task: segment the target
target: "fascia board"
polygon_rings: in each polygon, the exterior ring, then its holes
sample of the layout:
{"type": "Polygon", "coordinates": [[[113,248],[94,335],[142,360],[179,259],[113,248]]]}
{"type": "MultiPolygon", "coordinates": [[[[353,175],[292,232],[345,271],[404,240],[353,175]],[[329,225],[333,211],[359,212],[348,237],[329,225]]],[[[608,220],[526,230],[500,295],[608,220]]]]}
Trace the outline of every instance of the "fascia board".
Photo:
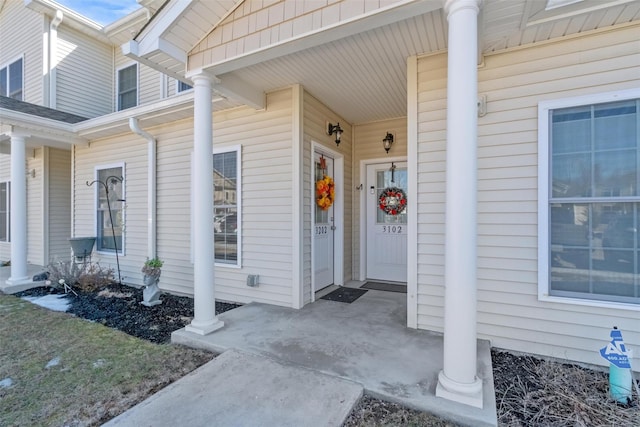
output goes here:
{"type": "Polygon", "coordinates": [[[0,108],[0,127],[3,133],[11,132],[17,128],[31,135],[44,139],[67,142],[74,144],[86,143],[86,140],[78,136],[74,131],[74,125],[11,110],[0,108]]]}

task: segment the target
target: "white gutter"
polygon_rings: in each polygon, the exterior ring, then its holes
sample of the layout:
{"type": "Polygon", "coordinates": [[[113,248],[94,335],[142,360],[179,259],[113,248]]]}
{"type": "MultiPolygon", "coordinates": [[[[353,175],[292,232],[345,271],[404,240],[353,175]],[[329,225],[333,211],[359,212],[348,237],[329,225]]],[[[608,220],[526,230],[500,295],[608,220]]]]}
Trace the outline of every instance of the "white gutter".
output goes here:
{"type": "Polygon", "coordinates": [[[62,21],[64,16],[62,10],[56,10],[55,15],[50,24],[49,33],[49,68],[48,72],[49,76],[49,107],[55,109],[57,102],[57,90],[56,86],[57,68],[58,61],[57,57],[58,49],[58,38],[57,31],[58,27],[62,21]]]}
{"type": "Polygon", "coordinates": [[[156,192],[156,171],[157,167],[156,154],[157,143],[155,137],[140,128],[137,118],[132,117],[128,119],[131,131],[144,138],[148,141],[148,232],[148,250],[147,255],[149,259],[156,258],[157,240],[157,224],[156,219],[157,215],[156,202],[157,197],[156,192]]]}

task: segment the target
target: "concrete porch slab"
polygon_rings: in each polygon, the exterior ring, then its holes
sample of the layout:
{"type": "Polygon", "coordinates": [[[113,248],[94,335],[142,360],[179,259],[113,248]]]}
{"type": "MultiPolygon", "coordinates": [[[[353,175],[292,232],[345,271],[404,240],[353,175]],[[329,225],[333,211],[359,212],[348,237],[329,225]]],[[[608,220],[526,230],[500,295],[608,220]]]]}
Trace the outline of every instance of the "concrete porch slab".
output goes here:
{"type": "Polygon", "coordinates": [[[8,284],[7,281],[11,276],[11,267],[9,266],[0,267],[0,292],[7,294],[11,294],[19,292],[43,285],[44,282],[34,282],[31,278],[35,275],[46,271],[45,267],[33,264],[27,264],[27,277],[30,279],[23,283],[15,284],[8,284]]]}
{"type": "Polygon", "coordinates": [[[338,426],[342,424],[362,395],[363,390],[361,385],[296,366],[235,350],[229,350],[210,362],[170,385],[126,412],[108,422],[105,426],[256,426],[287,426],[296,427],[305,425],[338,426]]]}
{"type": "Polygon", "coordinates": [[[368,394],[434,414],[462,425],[475,426],[495,426],[497,422],[489,341],[478,340],[478,374],[483,382],[483,410],[435,397],[438,373],[442,369],[443,345],[442,334],[406,328],[406,295],[371,290],[351,304],[320,300],[299,310],[263,304],[252,303],[220,315],[225,327],[205,337],[181,330],[172,333],[172,342],[219,352],[235,349],[263,356],[362,384],[368,394]]]}

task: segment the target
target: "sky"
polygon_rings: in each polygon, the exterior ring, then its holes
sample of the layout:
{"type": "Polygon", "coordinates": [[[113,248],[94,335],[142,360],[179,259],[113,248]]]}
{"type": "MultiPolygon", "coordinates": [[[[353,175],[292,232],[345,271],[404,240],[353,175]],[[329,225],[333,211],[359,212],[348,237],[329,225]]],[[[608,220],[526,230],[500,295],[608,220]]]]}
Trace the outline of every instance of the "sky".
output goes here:
{"type": "Polygon", "coordinates": [[[53,0],[58,3],[69,8],[90,19],[104,26],[109,24],[132,12],[141,6],[135,0],[53,0]]]}

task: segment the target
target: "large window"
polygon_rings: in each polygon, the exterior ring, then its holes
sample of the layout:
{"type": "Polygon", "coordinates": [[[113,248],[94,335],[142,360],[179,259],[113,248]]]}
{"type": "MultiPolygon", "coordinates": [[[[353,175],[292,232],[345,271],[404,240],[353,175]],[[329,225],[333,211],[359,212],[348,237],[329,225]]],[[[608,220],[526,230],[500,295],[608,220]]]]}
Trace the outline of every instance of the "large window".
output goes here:
{"type": "Polygon", "coordinates": [[[224,264],[239,265],[240,231],[240,148],[235,148],[231,150],[215,152],[213,156],[214,174],[214,220],[215,262],[224,264]]]}
{"type": "Polygon", "coordinates": [[[601,103],[595,102],[577,106],[541,109],[548,134],[546,182],[540,184],[546,203],[539,221],[546,230],[541,229],[546,253],[541,253],[546,280],[548,296],[625,303],[640,304],[640,157],[640,99],[634,98],[601,103]]]}
{"type": "Polygon", "coordinates": [[[137,64],[132,65],[118,70],[117,75],[117,107],[118,111],[130,108],[136,106],[138,103],[138,71],[137,64]]]}
{"type": "Polygon", "coordinates": [[[94,185],[96,188],[96,198],[97,202],[96,206],[97,238],[96,240],[97,250],[103,252],[113,252],[124,253],[124,190],[125,186],[124,175],[124,165],[110,165],[96,168],[96,181],[94,185]]]}
{"type": "Polygon", "coordinates": [[[10,182],[0,182],[0,242],[9,242],[10,240],[10,182]]]}
{"type": "Polygon", "coordinates": [[[0,95],[23,101],[23,59],[21,58],[1,68],[0,69],[0,95]]]}

